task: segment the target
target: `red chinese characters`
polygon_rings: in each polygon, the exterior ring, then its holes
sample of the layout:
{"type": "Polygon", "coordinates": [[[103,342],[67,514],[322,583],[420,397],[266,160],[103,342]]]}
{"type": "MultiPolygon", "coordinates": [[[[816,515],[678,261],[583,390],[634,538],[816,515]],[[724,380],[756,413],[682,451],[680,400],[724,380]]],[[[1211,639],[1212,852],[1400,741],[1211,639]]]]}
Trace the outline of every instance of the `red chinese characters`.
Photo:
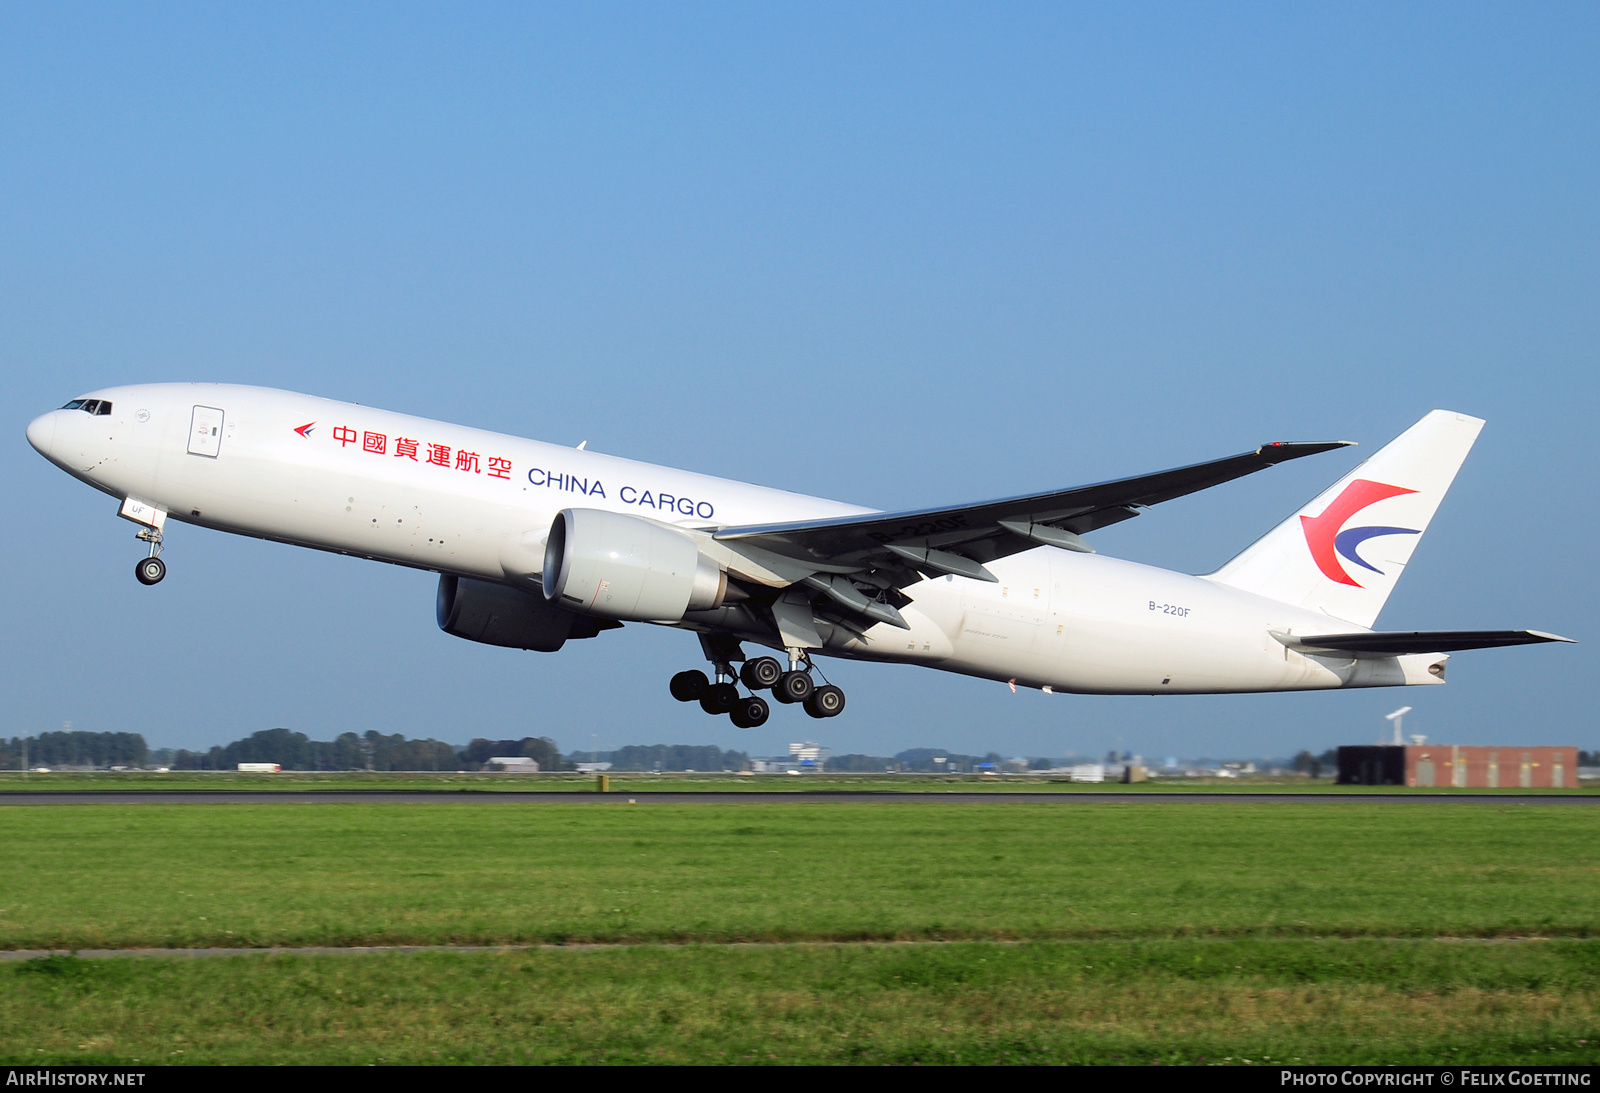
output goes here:
{"type": "Polygon", "coordinates": [[[382,455],[391,454],[396,458],[405,458],[466,473],[484,474],[486,470],[489,477],[505,480],[511,479],[512,459],[496,456],[483,456],[480,452],[463,449],[457,450],[450,444],[426,443],[416,438],[401,436],[389,437],[386,433],[355,429],[341,424],[332,430],[333,437],[342,447],[360,443],[362,452],[382,455]]]}

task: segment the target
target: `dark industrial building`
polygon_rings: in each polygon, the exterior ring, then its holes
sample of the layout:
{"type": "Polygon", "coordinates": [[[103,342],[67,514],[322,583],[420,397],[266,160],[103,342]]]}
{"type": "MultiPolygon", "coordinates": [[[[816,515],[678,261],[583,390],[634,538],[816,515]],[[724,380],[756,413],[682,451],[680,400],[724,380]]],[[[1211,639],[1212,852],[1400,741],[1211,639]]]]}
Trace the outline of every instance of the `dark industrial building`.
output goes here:
{"type": "Polygon", "coordinates": [[[1338,784],[1418,787],[1495,788],[1577,788],[1577,749],[1573,747],[1508,747],[1417,744],[1346,746],[1338,748],[1338,784]]]}

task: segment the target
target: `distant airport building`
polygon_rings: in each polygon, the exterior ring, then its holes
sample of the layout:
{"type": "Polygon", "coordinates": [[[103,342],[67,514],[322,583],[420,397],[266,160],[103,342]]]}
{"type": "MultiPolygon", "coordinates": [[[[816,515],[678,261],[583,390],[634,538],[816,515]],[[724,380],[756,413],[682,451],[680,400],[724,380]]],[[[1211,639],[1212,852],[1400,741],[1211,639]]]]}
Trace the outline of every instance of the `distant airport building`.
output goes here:
{"type": "Polygon", "coordinates": [[[493,756],[488,759],[486,766],[487,770],[514,773],[537,773],[541,770],[538,762],[532,758],[521,756],[493,756]]]}
{"type": "Polygon", "coordinates": [[[247,762],[237,763],[238,772],[259,773],[281,773],[281,765],[277,763],[247,762]]]}
{"type": "Polygon", "coordinates": [[[832,751],[823,747],[814,741],[791,742],[788,749],[791,760],[802,764],[817,765],[833,755],[832,751]]]}
{"type": "Polygon", "coordinates": [[[1338,752],[1338,783],[1349,785],[1385,785],[1415,787],[1498,788],[1578,788],[1577,749],[1573,747],[1526,747],[1437,745],[1424,742],[1409,745],[1389,744],[1339,747],[1338,752]]]}

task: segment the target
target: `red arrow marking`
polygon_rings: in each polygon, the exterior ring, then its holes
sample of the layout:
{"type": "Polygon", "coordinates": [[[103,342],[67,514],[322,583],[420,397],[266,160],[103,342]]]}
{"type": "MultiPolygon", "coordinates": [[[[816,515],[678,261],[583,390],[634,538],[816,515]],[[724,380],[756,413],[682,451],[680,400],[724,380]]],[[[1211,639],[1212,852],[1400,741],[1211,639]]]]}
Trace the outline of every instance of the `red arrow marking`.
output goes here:
{"type": "Polygon", "coordinates": [[[316,422],[313,421],[296,428],[293,431],[302,436],[308,438],[316,422]]]}
{"type": "Polygon", "coordinates": [[[1364,587],[1347,574],[1336,558],[1336,536],[1345,523],[1356,513],[1384,499],[1416,492],[1405,488],[1363,479],[1355,479],[1316,517],[1300,517],[1311,554],[1318,567],[1330,580],[1354,587],[1364,587]]]}

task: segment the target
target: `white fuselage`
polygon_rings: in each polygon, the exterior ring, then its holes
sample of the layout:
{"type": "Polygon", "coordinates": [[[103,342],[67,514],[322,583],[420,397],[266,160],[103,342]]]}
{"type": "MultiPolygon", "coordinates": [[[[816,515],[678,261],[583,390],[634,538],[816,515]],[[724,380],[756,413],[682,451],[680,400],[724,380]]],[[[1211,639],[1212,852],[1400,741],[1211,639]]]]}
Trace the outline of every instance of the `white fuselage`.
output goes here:
{"type": "MultiPolygon", "coordinates": [[[[438,572],[532,586],[542,567],[545,536],[560,509],[580,507],[637,515],[689,529],[772,524],[870,512],[856,506],[371,408],[269,389],[213,384],[159,384],[105,389],[86,396],[112,402],[109,415],[56,410],[30,424],[29,441],[55,464],[110,495],[151,503],[176,521],[438,572]],[[196,442],[196,406],[221,412],[215,434],[196,442]]],[[[1273,637],[1273,632],[1307,635],[1351,630],[1349,623],[1192,576],[1106,557],[1041,547],[988,563],[999,583],[944,576],[904,589],[914,602],[901,610],[910,631],[880,623],[823,651],[863,659],[911,663],[1029,686],[1087,693],[1227,693],[1440,682],[1426,668],[1441,657],[1354,659],[1302,655],[1273,637]]]]}

